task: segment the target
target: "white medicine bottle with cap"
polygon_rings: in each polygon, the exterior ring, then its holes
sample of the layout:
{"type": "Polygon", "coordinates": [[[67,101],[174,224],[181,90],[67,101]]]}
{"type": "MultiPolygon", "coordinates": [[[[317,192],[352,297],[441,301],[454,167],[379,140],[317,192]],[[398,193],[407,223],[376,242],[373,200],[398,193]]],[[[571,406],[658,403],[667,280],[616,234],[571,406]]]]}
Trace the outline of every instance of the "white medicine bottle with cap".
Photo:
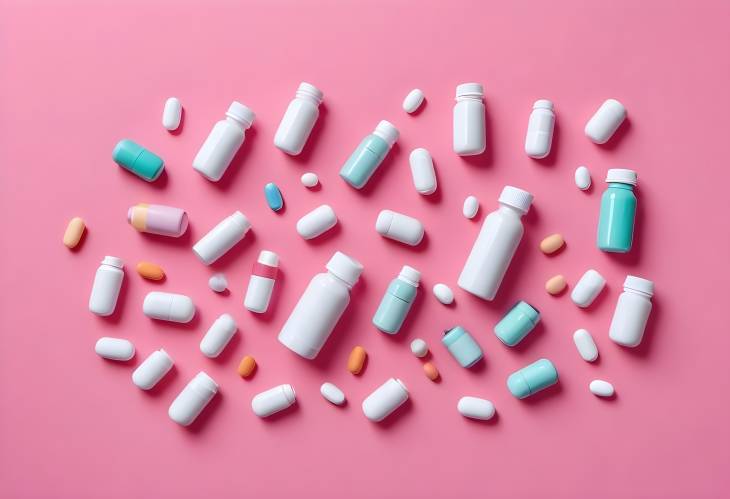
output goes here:
{"type": "Polygon", "coordinates": [[[322,348],[350,301],[350,290],[356,284],[364,268],[361,263],[338,251],[331,258],[326,266],[327,272],[318,274],[312,279],[278,335],[279,341],[292,351],[307,359],[314,359],[322,348]]]}
{"type": "Polygon", "coordinates": [[[453,112],[453,149],[456,154],[463,156],[478,155],[483,153],[486,148],[486,138],[485,107],[483,101],[484,94],[482,85],[478,83],[466,83],[456,86],[456,102],[453,112]]]}
{"type": "Polygon", "coordinates": [[[297,89],[295,98],[290,103],[280,123],[274,138],[274,144],[277,148],[290,155],[296,155],[300,154],[319,116],[319,106],[323,99],[323,92],[313,85],[303,81],[297,89]]]}
{"type": "Polygon", "coordinates": [[[654,293],[654,283],[649,280],[634,276],[628,275],[624,283],[624,290],[619,297],[609,330],[609,337],[618,344],[629,347],[635,347],[639,345],[643,337],[645,329],[652,307],[651,299],[654,293]]]}
{"type": "Polygon", "coordinates": [[[486,217],[475,243],[458,280],[459,287],[485,300],[491,300],[495,297],[507,269],[524,233],[524,229],[521,218],[529,210],[533,197],[529,192],[510,186],[505,186],[499,198],[500,207],[486,217]]]}
{"type": "Polygon", "coordinates": [[[100,316],[109,316],[114,312],[121,288],[124,275],[123,266],[123,261],[119,258],[111,256],[105,256],[100,266],[96,271],[93,285],[89,301],[89,310],[93,313],[100,316]]]}

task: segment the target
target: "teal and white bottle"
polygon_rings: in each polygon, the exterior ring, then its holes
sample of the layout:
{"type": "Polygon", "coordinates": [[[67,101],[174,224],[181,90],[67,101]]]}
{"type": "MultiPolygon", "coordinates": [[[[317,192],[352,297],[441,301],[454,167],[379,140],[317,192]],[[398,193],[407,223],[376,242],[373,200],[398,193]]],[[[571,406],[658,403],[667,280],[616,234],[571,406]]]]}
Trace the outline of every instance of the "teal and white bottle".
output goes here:
{"type": "Polygon", "coordinates": [[[390,334],[394,334],[398,332],[402,325],[416,297],[420,279],[420,272],[409,266],[403,266],[402,270],[397,278],[391,281],[372,320],[373,324],[381,331],[390,334]]]}
{"type": "Polygon", "coordinates": [[[399,133],[396,127],[386,120],[382,120],[377,126],[373,133],[364,138],[357,148],[348,159],[340,171],[340,175],[348,184],[357,189],[361,189],[368,181],[399,137],[399,133]]]}
{"type": "Polygon", "coordinates": [[[631,250],[634,229],[637,200],[633,190],[637,183],[637,173],[627,169],[608,169],[606,181],[609,185],[602,196],[597,236],[597,247],[603,251],[608,252],[626,253],[631,250]]]}

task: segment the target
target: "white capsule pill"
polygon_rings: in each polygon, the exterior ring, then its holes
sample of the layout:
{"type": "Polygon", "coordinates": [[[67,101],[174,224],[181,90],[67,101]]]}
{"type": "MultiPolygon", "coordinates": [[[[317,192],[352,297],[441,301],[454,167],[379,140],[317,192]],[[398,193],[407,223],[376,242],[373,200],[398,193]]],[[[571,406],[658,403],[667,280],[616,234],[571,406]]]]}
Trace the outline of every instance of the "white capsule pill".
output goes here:
{"type": "Polygon", "coordinates": [[[312,188],[318,185],[319,182],[318,177],[315,173],[307,172],[302,175],[300,179],[303,185],[308,188],[312,188]]]}
{"type": "Polygon", "coordinates": [[[333,404],[340,406],[344,404],[345,400],[345,395],[342,390],[332,383],[326,382],[321,385],[320,391],[322,395],[325,399],[333,404]]]}
{"type": "Polygon", "coordinates": [[[230,341],[236,332],[237,328],[236,322],[231,315],[225,313],[220,315],[209,329],[203,338],[200,343],[200,349],[203,354],[210,358],[218,357],[223,350],[230,341]]]}
{"type": "Polygon", "coordinates": [[[534,103],[532,111],[529,118],[525,144],[525,151],[528,156],[538,159],[545,158],[550,152],[555,121],[554,107],[551,101],[544,99],[540,99],[534,103]]]}
{"type": "Polygon", "coordinates": [[[188,296],[177,294],[162,292],[151,292],[146,295],[143,304],[143,313],[150,318],[167,321],[183,323],[190,322],[195,314],[195,307],[192,301],[188,296]]]}
{"type": "Polygon", "coordinates": [[[297,231],[301,237],[308,240],[317,237],[330,229],[337,224],[337,218],[333,209],[328,205],[324,204],[313,210],[298,220],[296,227],[297,231]]]}
{"type": "Polygon", "coordinates": [[[187,426],[193,423],[193,422],[218,392],[218,384],[209,376],[201,370],[184,388],[173,401],[168,410],[168,414],[171,419],[181,425],[187,426]]]}
{"type": "Polygon", "coordinates": [[[411,350],[414,355],[419,358],[425,357],[428,353],[429,349],[427,344],[423,339],[417,338],[412,341],[410,345],[411,350]]]}
{"type": "Polygon", "coordinates": [[[129,360],[135,355],[135,347],[131,342],[125,339],[106,337],[101,337],[96,343],[95,350],[98,355],[104,358],[112,360],[125,361],[129,360]]]}
{"type": "Polygon", "coordinates": [[[383,236],[403,243],[411,246],[415,246],[419,244],[423,238],[424,230],[422,223],[418,220],[409,216],[389,210],[382,210],[377,218],[375,226],[377,232],[383,236]]]}
{"type": "Polygon", "coordinates": [[[180,100],[174,97],[171,97],[166,100],[163,112],[162,120],[162,124],[165,129],[169,131],[174,131],[179,127],[182,113],[182,106],[180,100]]]}
{"type": "Polygon", "coordinates": [[[592,141],[598,144],[602,144],[608,141],[624,120],[627,114],[626,109],[620,102],[614,99],[607,99],[600,107],[587,123],[585,127],[585,135],[592,141]]]}
{"type": "Polygon", "coordinates": [[[463,204],[463,214],[465,218],[471,219],[475,217],[478,212],[479,208],[479,203],[478,199],[474,196],[470,194],[465,200],[463,204]]]}
{"type": "Polygon", "coordinates": [[[395,378],[391,378],[373,392],[363,401],[362,406],[363,412],[368,419],[375,422],[381,421],[393,412],[409,399],[409,392],[401,380],[395,378]]]}
{"type": "Polygon", "coordinates": [[[149,355],[135,370],[132,375],[132,380],[135,385],[141,389],[148,390],[154,387],[172,368],[174,363],[172,358],[162,348],[149,355]]]}
{"type": "Polygon", "coordinates": [[[571,293],[571,299],[578,307],[585,308],[591,305],[595,299],[605,287],[606,281],[602,275],[593,269],[588,269],[576,284],[571,293]]]}
{"type": "Polygon", "coordinates": [[[454,300],[454,294],[450,287],[442,283],[437,283],[433,288],[433,293],[439,302],[445,305],[450,305],[454,300]]]}
{"type": "Polygon", "coordinates": [[[211,289],[216,292],[221,293],[227,289],[228,283],[226,278],[223,273],[217,273],[210,277],[208,282],[211,289]]]}
{"type": "Polygon", "coordinates": [[[579,166],[575,171],[574,177],[575,183],[578,188],[582,190],[586,190],[590,187],[591,183],[591,177],[590,172],[586,166],[579,166]]]}
{"type": "Polygon", "coordinates": [[[409,161],[411,169],[414,186],[417,192],[424,195],[429,195],[435,192],[437,188],[437,183],[435,171],[432,158],[428,150],[421,148],[417,148],[412,151],[409,157],[409,161]]]}
{"type": "Polygon", "coordinates": [[[402,105],[403,109],[409,114],[413,113],[420,107],[424,100],[424,96],[423,92],[419,89],[412,89],[405,98],[402,105]]]}
{"type": "Polygon", "coordinates": [[[596,360],[599,355],[597,347],[590,333],[584,329],[579,329],[574,332],[573,339],[577,349],[582,359],[588,362],[592,362],[596,360]]]}
{"type": "Polygon", "coordinates": [[[469,418],[481,420],[489,420],[495,415],[495,406],[491,401],[477,397],[465,396],[458,401],[457,408],[458,412],[462,415],[469,418]]]}
{"type": "Polygon", "coordinates": [[[261,418],[266,417],[283,410],[292,405],[296,400],[295,392],[292,386],[288,384],[283,384],[258,394],[252,399],[251,406],[254,413],[261,418]]]}
{"type": "Polygon", "coordinates": [[[602,397],[609,397],[614,396],[615,390],[612,384],[606,381],[602,380],[593,380],[589,386],[590,391],[595,395],[602,397]]]}

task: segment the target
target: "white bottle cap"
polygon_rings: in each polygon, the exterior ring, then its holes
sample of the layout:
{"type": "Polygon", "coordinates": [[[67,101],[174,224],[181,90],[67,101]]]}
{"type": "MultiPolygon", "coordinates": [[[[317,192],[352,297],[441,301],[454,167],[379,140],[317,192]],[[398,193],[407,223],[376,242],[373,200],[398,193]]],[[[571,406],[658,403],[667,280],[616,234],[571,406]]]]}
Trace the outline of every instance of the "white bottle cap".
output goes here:
{"type": "Polygon", "coordinates": [[[229,107],[226,116],[227,116],[240,122],[247,128],[251,126],[255,118],[255,113],[250,109],[246,106],[236,101],[234,101],[229,107]]]}
{"type": "Polygon", "coordinates": [[[213,394],[217,393],[218,389],[217,383],[208,375],[204,371],[200,371],[193,379],[190,384],[191,388],[197,391],[209,392],[213,394]]]}
{"type": "Polygon", "coordinates": [[[300,92],[304,93],[316,99],[320,104],[323,98],[323,92],[313,85],[309,83],[305,82],[301,82],[296,93],[300,92]]]}
{"type": "Polygon", "coordinates": [[[230,217],[231,220],[235,222],[242,227],[242,231],[246,232],[251,228],[251,224],[247,217],[239,211],[235,211],[230,217]]]}
{"type": "Polygon", "coordinates": [[[544,99],[540,99],[535,102],[533,106],[533,109],[544,109],[551,110],[555,109],[553,104],[550,100],[544,99]]]}
{"type": "Polygon", "coordinates": [[[456,97],[483,97],[484,93],[482,84],[477,83],[464,83],[456,86],[456,97]]]}
{"type": "Polygon", "coordinates": [[[403,266],[398,277],[408,282],[414,286],[418,287],[420,279],[420,272],[412,267],[405,265],[407,266],[403,266]]]}
{"type": "Polygon", "coordinates": [[[530,193],[521,189],[511,186],[505,186],[499,198],[499,203],[505,204],[515,208],[527,214],[533,199],[533,195],[530,193]]]}
{"type": "Polygon", "coordinates": [[[101,263],[105,265],[108,265],[122,269],[124,265],[123,260],[117,257],[109,256],[105,256],[102,262],[101,263]]]}
{"type": "Polygon", "coordinates": [[[646,294],[651,297],[654,292],[654,283],[649,280],[634,276],[628,275],[624,282],[624,288],[626,288],[640,292],[646,294]]]}
{"type": "Polygon", "coordinates": [[[633,186],[637,185],[638,176],[636,172],[632,170],[628,169],[609,169],[607,173],[606,182],[611,183],[613,182],[618,183],[628,184],[633,186]]]}
{"type": "Polygon", "coordinates": [[[356,284],[363,270],[362,264],[341,252],[338,251],[334,254],[326,265],[326,269],[340,279],[346,282],[351,287],[356,284]]]}
{"type": "Polygon", "coordinates": [[[278,255],[272,251],[262,250],[259,255],[258,259],[258,263],[259,263],[273,267],[278,267],[278,255]]]}
{"type": "Polygon", "coordinates": [[[388,143],[389,147],[392,147],[397,140],[399,136],[399,132],[397,128],[391,123],[385,120],[381,120],[375,129],[374,134],[380,137],[388,143]]]}

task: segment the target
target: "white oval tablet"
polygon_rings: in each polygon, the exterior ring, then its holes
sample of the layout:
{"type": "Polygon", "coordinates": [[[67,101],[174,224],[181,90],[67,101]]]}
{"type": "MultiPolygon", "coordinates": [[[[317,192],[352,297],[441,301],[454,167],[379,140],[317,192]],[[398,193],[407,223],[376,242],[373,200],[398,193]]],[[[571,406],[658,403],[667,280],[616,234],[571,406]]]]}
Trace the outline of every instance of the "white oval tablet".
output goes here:
{"type": "Polygon", "coordinates": [[[382,210],[379,214],[375,226],[377,232],[383,236],[411,246],[415,246],[419,244],[423,238],[424,234],[424,228],[422,224],[418,219],[390,210],[382,210]]]}
{"type": "Polygon", "coordinates": [[[151,292],[146,295],[143,304],[143,313],[150,318],[167,321],[182,323],[186,323],[190,322],[195,314],[195,307],[191,299],[187,296],[179,294],[160,292],[151,292]]]}
{"type": "Polygon", "coordinates": [[[297,231],[301,237],[308,240],[317,237],[330,229],[337,224],[337,218],[333,209],[328,205],[324,204],[313,210],[298,220],[296,227],[297,231]]]}
{"type": "Polygon", "coordinates": [[[581,357],[588,362],[592,362],[596,360],[598,356],[598,349],[590,333],[584,329],[577,329],[573,336],[574,342],[581,357]]]}
{"type": "Polygon", "coordinates": [[[410,114],[416,111],[420,107],[424,100],[424,96],[423,92],[419,89],[412,89],[405,98],[403,102],[402,106],[405,111],[410,114]]]}
{"type": "Polygon", "coordinates": [[[588,269],[580,279],[571,292],[571,299],[578,307],[585,308],[592,304],[595,299],[605,287],[606,281],[600,273],[592,269],[588,269]]]}
{"type": "Polygon", "coordinates": [[[308,188],[312,188],[318,185],[319,182],[318,177],[315,173],[307,172],[302,175],[300,179],[303,185],[308,188]]]}
{"type": "Polygon", "coordinates": [[[595,395],[602,397],[609,397],[613,396],[615,392],[614,388],[612,384],[606,381],[602,380],[593,380],[589,386],[590,391],[595,395]]]}
{"type": "Polygon", "coordinates": [[[475,217],[478,212],[479,208],[479,204],[478,200],[475,196],[471,195],[465,199],[463,206],[463,214],[465,218],[471,219],[475,217]]]}
{"type": "Polygon", "coordinates": [[[129,360],[135,355],[135,347],[131,342],[125,339],[106,337],[101,337],[96,343],[95,350],[98,355],[104,358],[112,360],[125,361],[129,360]]]}
{"type": "Polygon", "coordinates": [[[608,141],[625,119],[627,114],[626,109],[620,102],[614,99],[607,99],[600,107],[587,123],[584,131],[586,136],[595,143],[602,144],[608,141]]]}
{"type": "Polygon", "coordinates": [[[586,190],[590,187],[591,183],[591,177],[590,172],[586,166],[579,166],[575,171],[574,177],[575,183],[578,188],[582,190],[586,190]]]}
{"type": "Polygon", "coordinates": [[[226,277],[223,273],[217,273],[210,277],[208,282],[211,289],[216,292],[221,293],[226,290],[228,285],[226,277]]]}
{"type": "Polygon", "coordinates": [[[433,293],[439,302],[445,305],[450,305],[454,300],[454,295],[452,290],[446,285],[442,283],[437,283],[433,288],[433,293]]]}
{"type": "Polygon", "coordinates": [[[200,349],[203,354],[210,358],[218,357],[223,350],[230,341],[237,330],[237,326],[235,321],[231,315],[225,313],[220,315],[209,329],[203,338],[200,343],[200,349]]]}
{"type": "Polygon", "coordinates": [[[418,193],[425,195],[429,195],[435,192],[437,188],[437,182],[432,158],[428,150],[421,148],[417,148],[412,151],[409,157],[409,161],[411,169],[414,186],[418,193]]]}
{"type": "Polygon", "coordinates": [[[162,348],[149,355],[135,370],[132,375],[132,379],[134,384],[141,389],[148,390],[154,387],[172,368],[174,363],[172,358],[162,348]]]}
{"type": "Polygon", "coordinates": [[[179,127],[182,113],[182,106],[180,100],[174,97],[171,97],[166,100],[163,112],[162,121],[163,127],[169,131],[174,131],[179,127]]]}
{"type": "Polygon", "coordinates": [[[342,390],[335,385],[328,382],[326,382],[321,385],[320,391],[322,395],[325,399],[333,404],[340,406],[345,403],[345,396],[342,390]]]}
{"type": "Polygon", "coordinates": [[[495,406],[491,401],[475,397],[465,396],[458,401],[457,408],[458,412],[462,415],[469,418],[481,420],[489,420],[495,415],[495,406]]]}
{"type": "Polygon", "coordinates": [[[417,338],[412,341],[410,345],[411,350],[414,355],[419,358],[425,357],[428,353],[429,349],[427,344],[423,339],[417,338]]]}

